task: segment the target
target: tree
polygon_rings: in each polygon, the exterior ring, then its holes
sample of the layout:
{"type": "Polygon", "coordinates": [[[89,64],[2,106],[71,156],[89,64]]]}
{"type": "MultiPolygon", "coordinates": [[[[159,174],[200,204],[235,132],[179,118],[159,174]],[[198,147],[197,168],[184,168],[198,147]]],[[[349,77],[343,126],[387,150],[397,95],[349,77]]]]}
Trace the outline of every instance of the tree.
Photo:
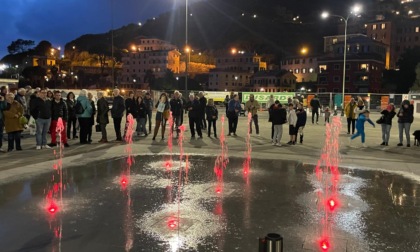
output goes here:
{"type": "Polygon", "coordinates": [[[26,52],[30,50],[34,44],[34,41],[30,40],[27,40],[19,39],[15,41],[12,41],[10,45],[7,48],[9,54],[13,54],[26,52]]]}
{"type": "Polygon", "coordinates": [[[46,69],[39,66],[34,66],[36,67],[27,67],[23,69],[22,74],[25,78],[29,80],[33,86],[41,87],[44,88],[45,78],[45,77],[47,73],[46,69]]]}
{"type": "Polygon", "coordinates": [[[37,55],[42,56],[46,56],[50,55],[52,47],[52,44],[48,41],[42,40],[44,41],[39,42],[37,46],[34,49],[34,54],[37,55]]]}
{"type": "Polygon", "coordinates": [[[399,80],[397,88],[397,92],[402,93],[407,93],[412,85],[413,85],[416,79],[416,74],[415,69],[418,63],[420,63],[420,47],[416,47],[414,48],[408,49],[402,54],[400,59],[398,60],[399,72],[399,80]]]}
{"type": "Polygon", "coordinates": [[[420,90],[420,63],[418,63],[415,70],[416,74],[416,79],[414,84],[411,88],[410,91],[417,92],[419,92],[420,90]]]}

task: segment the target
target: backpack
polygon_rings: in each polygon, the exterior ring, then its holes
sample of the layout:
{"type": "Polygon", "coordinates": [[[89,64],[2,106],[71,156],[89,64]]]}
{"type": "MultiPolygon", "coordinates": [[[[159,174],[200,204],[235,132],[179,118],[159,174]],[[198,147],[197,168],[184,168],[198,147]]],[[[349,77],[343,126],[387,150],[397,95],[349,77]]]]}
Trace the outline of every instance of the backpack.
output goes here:
{"type": "Polygon", "coordinates": [[[84,109],[85,110],[80,102],[81,101],[77,101],[74,107],[75,114],[78,114],[79,115],[84,113],[84,109]]]}

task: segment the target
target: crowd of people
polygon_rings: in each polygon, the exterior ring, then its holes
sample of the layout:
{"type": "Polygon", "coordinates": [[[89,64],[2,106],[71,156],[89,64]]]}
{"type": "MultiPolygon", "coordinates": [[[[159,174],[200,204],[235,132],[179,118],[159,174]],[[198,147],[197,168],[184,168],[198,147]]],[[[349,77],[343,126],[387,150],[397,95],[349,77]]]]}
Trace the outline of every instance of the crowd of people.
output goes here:
{"type": "MultiPolygon", "coordinates": [[[[93,94],[84,89],[80,90],[78,97],[71,91],[63,100],[61,91],[42,89],[20,88],[16,94],[8,92],[7,87],[2,87],[0,95],[0,151],[5,152],[2,148],[3,132],[3,127],[8,135],[8,144],[7,151],[22,150],[21,143],[21,134],[24,129],[32,125],[36,130],[35,134],[36,150],[49,149],[57,145],[59,140],[64,147],[69,147],[68,139],[78,139],[80,144],[92,144],[92,128],[101,133],[100,143],[108,143],[107,126],[112,118],[116,142],[124,141],[126,129],[122,130],[121,125],[126,122],[126,118],[130,113],[136,122],[135,129],[137,136],[147,136],[152,133],[154,142],[160,130],[162,140],[164,140],[166,125],[171,115],[173,120],[172,131],[176,132],[175,137],[179,137],[180,130],[179,126],[183,125],[184,114],[188,114],[188,121],[191,139],[202,139],[207,129],[207,136],[217,138],[217,122],[219,118],[219,112],[212,98],[207,99],[202,91],[197,94],[191,93],[186,101],[180,92],[176,91],[170,96],[163,92],[155,103],[151,97],[151,93],[144,91],[129,92],[127,99],[121,96],[119,89],[113,89],[113,100],[111,110],[102,90],[98,92],[96,102],[93,94]],[[56,129],[60,118],[63,123],[63,129],[57,133],[56,129]],[[156,108],[154,128],[152,132],[152,113],[156,108]],[[47,141],[47,134],[51,135],[51,141],[47,141]]],[[[289,140],[288,145],[302,144],[307,117],[307,112],[302,103],[297,98],[289,99],[287,103],[282,104],[271,96],[267,104],[269,119],[272,125],[271,130],[271,142],[273,146],[281,146],[284,124],[288,125],[289,140]]],[[[392,102],[381,113],[381,117],[376,123],[381,125],[382,133],[382,141],[381,145],[388,146],[393,117],[398,116],[399,141],[398,146],[403,146],[403,132],[406,137],[406,146],[410,148],[410,127],[413,120],[413,102],[404,99],[398,113],[392,102]]],[[[233,93],[225,98],[226,114],[228,121],[228,136],[237,136],[238,119],[241,112],[249,115],[249,121],[248,130],[251,135],[254,127],[257,137],[260,133],[258,116],[261,106],[252,93],[246,102],[242,105],[238,95],[233,93]]],[[[349,141],[361,136],[362,145],[365,146],[365,121],[376,127],[369,117],[370,113],[362,99],[358,96],[357,101],[353,98],[345,107],[344,111],[347,119],[347,134],[351,134],[349,141]]],[[[312,124],[318,124],[321,104],[316,94],[310,102],[312,116],[312,124]]],[[[323,110],[325,119],[325,123],[329,123],[330,113],[328,107],[323,110]]]]}

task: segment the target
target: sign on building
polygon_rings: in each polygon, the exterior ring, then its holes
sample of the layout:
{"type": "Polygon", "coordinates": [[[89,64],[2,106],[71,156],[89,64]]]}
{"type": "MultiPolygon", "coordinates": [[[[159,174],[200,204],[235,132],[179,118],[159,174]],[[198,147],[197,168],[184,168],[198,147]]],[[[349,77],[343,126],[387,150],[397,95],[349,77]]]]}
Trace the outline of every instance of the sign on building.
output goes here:
{"type": "Polygon", "coordinates": [[[250,94],[254,94],[254,99],[258,101],[260,103],[267,103],[269,100],[271,95],[273,95],[274,99],[275,100],[279,100],[281,104],[284,104],[288,102],[288,98],[292,98],[296,96],[294,92],[275,92],[271,93],[265,92],[243,92],[242,95],[242,102],[245,102],[249,100],[249,98],[250,94]]]}

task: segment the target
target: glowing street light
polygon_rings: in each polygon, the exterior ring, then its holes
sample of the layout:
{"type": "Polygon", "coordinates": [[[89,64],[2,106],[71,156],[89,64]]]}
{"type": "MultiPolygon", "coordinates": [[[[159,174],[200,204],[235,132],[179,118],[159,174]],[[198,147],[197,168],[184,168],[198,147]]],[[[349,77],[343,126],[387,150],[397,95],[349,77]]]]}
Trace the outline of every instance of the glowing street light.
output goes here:
{"type": "Polygon", "coordinates": [[[236,54],[237,53],[237,49],[236,48],[232,48],[231,51],[232,54],[236,54]]]}
{"type": "Polygon", "coordinates": [[[324,11],[321,15],[322,18],[325,19],[331,16],[340,18],[341,21],[344,21],[345,25],[344,38],[344,42],[343,63],[343,67],[342,86],[342,111],[341,116],[344,116],[344,109],[345,103],[344,105],[345,89],[345,84],[346,64],[347,44],[347,27],[349,18],[353,15],[357,16],[358,17],[362,9],[361,5],[356,4],[351,10],[347,17],[344,17],[340,15],[330,14],[328,12],[324,11]]]}
{"type": "Polygon", "coordinates": [[[302,55],[306,55],[308,52],[308,48],[304,47],[303,47],[300,52],[301,52],[302,55]]]}
{"type": "Polygon", "coordinates": [[[131,48],[132,51],[136,51],[136,49],[137,49],[135,45],[132,45],[131,48]]]}

